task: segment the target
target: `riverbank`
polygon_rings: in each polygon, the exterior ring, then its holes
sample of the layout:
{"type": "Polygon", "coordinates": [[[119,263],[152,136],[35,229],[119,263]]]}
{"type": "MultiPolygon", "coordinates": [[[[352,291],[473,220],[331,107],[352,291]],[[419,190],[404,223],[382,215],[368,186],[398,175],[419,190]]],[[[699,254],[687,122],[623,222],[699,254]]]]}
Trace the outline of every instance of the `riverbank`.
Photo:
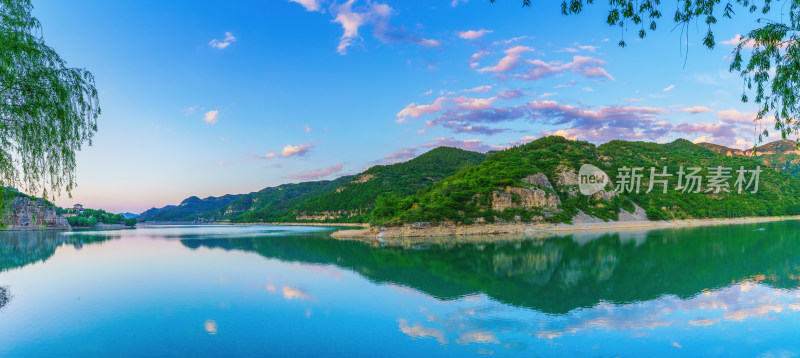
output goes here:
{"type": "Polygon", "coordinates": [[[389,245],[403,245],[411,243],[433,243],[469,241],[474,241],[474,237],[485,235],[500,235],[519,234],[534,238],[551,236],[559,233],[616,231],[641,230],[740,224],[758,223],[789,220],[800,220],[800,216],[759,217],[708,219],[693,219],[666,221],[632,221],[596,222],[572,224],[525,224],[517,223],[433,226],[424,228],[415,228],[410,225],[399,227],[372,227],[359,230],[342,230],[334,232],[331,236],[337,239],[362,241],[372,243],[376,242],[389,245]]]}

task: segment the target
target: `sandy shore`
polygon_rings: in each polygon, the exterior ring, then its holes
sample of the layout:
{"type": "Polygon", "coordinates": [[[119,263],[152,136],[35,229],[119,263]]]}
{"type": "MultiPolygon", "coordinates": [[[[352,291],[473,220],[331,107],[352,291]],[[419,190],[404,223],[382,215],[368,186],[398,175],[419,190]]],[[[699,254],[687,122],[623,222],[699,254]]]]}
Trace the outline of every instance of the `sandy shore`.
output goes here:
{"type": "Polygon", "coordinates": [[[528,237],[547,237],[560,233],[583,232],[622,231],[632,230],[637,231],[670,228],[692,227],[722,225],[758,223],[791,220],[800,220],[800,216],[782,216],[780,217],[759,217],[708,219],[694,219],[667,221],[628,221],[574,224],[495,224],[434,226],[427,228],[411,228],[410,226],[381,228],[373,227],[357,230],[342,230],[335,232],[330,236],[338,239],[363,241],[372,243],[376,242],[391,245],[405,245],[411,243],[434,243],[472,241],[482,241],[474,236],[489,235],[524,235],[528,237]]]}

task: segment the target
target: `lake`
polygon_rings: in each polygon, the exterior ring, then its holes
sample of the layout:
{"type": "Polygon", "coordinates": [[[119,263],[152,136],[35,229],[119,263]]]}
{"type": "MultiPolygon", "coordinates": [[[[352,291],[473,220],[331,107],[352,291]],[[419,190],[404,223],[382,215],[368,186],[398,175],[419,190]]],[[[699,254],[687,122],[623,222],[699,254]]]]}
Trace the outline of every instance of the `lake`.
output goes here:
{"type": "Polygon", "coordinates": [[[0,312],[0,357],[173,356],[382,356],[399,357],[476,356],[650,356],[701,355],[785,357],[800,354],[800,221],[770,223],[616,233],[584,233],[532,240],[514,236],[498,243],[379,247],[357,242],[330,239],[331,228],[272,226],[177,226],[143,227],[136,230],[57,233],[0,233],[0,286],[8,287],[13,297],[0,312]]]}

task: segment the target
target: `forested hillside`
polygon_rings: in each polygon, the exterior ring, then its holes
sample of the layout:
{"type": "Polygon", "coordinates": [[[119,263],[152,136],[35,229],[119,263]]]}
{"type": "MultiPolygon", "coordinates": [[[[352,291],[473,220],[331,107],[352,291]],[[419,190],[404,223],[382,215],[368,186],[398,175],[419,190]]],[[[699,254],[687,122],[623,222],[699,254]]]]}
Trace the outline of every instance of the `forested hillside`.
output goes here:
{"type": "Polygon", "coordinates": [[[389,165],[380,165],[372,167],[334,189],[300,203],[292,209],[298,220],[324,219],[357,222],[366,221],[378,197],[405,197],[425,188],[434,183],[463,169],[480,164],[486,158],[485,154],[448,147],[439,147],[408,161],[389,165]]]}
{"type": "Polygon", "coordinates": [[[234,201],[240,195],[226,195],[218,197],[208,197],[202,200],[195,195],[184,200],[178,205],[170,205],[160,208],[152,208],[140,214],[138,218],[141,220],[152,221],[192,221],[205,218],[209,218],[209,214],[215,212],[221,208],[225,207],[234,201]]]}
{"type": "Polygon", "coordinates": [[[431,186],[418,194],[399,199],[381,200],[373,213],[373,224],[397,224],[423,221],[436,223],[449,221],[463,223],[506,221],[534,221],[571,222],[580,212],[605,220],[617,220],[621,209],[632,212],[637,204],[646,211],[647,217],[653,220],[716,217],[733,217],[794,214],[800,213],[800,180],[766,166],[760,174],[758,193],[747,191],[739,193],[733,186],[739,168],[755,169],[761,163],[747,157],[723,155],[684,140],[679,140],[666,144],[639,142],[613,141],[598,147],[588,142],[572,141],[559,137],[546,137],[524,145],[495,153],[478,166],[466,169],[431,186]],[[701,184],[701,192],[675,190],[678,185],[677,169],[681,167],[702,167],[697,176],[710,177],[709,168],[722,167],[734,169],[727,188],[732,192],[706,192],[708,183],[701,184]],[[606,172],[612,181],[603,190],[590,196],[579,194],[577,170],[584,164],[593,164],[606,172]],[[644,167],[640,193],[614,191],[614,185],[617,181],[619,168],[644,167]],[[662,193],[663,184],[656,184],[652,193],[645,193],[649,186],[651,166],[660,173],[665,167],[672,176],[666,177],[668,190],[662,193]]]}

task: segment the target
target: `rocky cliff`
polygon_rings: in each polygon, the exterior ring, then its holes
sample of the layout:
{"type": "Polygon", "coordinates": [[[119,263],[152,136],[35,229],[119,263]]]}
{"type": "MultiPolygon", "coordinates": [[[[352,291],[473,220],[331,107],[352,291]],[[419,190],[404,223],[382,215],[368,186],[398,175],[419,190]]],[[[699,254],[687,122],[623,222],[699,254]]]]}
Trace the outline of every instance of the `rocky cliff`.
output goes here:
{"type": "Polygon", "coordinates": [[[23,195],[18,195],[9,202],[5,213],[1,219],[5,230],[14,231],[39,230],[70,230],[71,228],[69,224],[65,218],[57,214],[53,205],[40,199],[31,198],[23,195]]]}

